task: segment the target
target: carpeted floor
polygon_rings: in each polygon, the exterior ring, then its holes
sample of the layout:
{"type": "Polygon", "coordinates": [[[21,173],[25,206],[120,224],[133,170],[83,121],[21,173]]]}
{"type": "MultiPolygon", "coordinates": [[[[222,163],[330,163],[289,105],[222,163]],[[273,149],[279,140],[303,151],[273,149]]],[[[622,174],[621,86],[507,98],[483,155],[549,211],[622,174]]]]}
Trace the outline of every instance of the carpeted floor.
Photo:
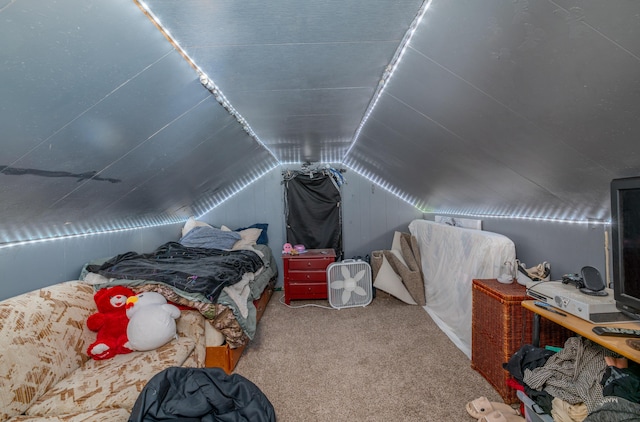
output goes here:
{"type": "Polygon", "coordinates": [[[455,347],[421,307],[407,305],[389,296],[377,296],[367,308],[329,309],[328,301],[294,301],[291,308],[282,303],[282,292],[275,292],[258,327],[256,337],[246,349],[234,371],[253,381],[273,403],[279,422],[300,421],[475,421],[463,408],[467,402],[484,395],[492,401],[501,401],[500,396],[480,374],[471,369],[469,359],[455,347]],[[305,304],[317,304],[328,308],[298,307],[305,304]]]}

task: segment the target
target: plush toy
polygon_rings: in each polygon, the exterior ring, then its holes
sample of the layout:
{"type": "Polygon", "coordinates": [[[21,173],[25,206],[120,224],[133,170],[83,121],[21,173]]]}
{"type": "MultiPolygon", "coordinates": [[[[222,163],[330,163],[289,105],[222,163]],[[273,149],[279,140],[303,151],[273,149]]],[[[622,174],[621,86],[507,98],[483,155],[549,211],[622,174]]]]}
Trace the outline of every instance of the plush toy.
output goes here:
{"type": "Polygon", "coordinates": [[[130,289],[123,286],[115,286],[98,290],[94,295],[94,299],[97,306],[98,312],[89,316],[87,320],[87,326],[90,330],[98,332],[96,341],[89,346],[86,353],[92,358],[96,360],[108,359],[118,354],[130,353],[132,350],[126,347],[127,340],[126,329],[127,331],[128,319],[125,306],[127,298],[136,294],[130,289]]]}
{"type": "Polygon", "coordinates": [[[175,306],[167,303],[166,299],[160,294],[156,292],[144,292],[128,298],[126,306],[126,313],[129,318],[129,322],[127,328],[128,348],[138,351],[146,351],[155,349],[165,344],[174,338],[177,338],[175,320],[180,317],[180,310],[175,306]]]}

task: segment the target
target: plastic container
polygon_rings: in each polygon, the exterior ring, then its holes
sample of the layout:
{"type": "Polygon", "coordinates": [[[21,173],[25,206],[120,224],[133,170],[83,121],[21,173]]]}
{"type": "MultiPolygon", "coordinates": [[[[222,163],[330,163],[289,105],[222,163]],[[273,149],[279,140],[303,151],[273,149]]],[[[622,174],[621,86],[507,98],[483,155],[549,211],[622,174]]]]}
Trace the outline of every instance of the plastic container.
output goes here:
{"type": "Polygon", "coordinates": [[[524,405],[525,412],[524,417],[527,422],[554,422],[552,416],[546,413],[544,413],[542,409],[522,391],[517,391],[517,397],[521,400],[524,405]]]}

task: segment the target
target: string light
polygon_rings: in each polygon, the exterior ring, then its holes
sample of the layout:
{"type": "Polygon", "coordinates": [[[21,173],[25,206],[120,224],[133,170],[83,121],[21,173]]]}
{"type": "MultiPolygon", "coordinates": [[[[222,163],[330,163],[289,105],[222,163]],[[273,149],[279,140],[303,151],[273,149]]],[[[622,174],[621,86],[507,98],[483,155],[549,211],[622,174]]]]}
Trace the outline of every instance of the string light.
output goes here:
{"type": "Polygon", "coordinates": [[[239,193],[244,190],[249,186],[280,165],[281,164],[277,164],[262,172],[258,173],[247,181],[243,182],[238,182],[234,183],[238,186],[227,193],[221,193],[218,199],[210,198],[206,200],[207,203],[202,206],[197,206],[194,208],[201,208],[197,212],[199,218],[211,211],[239,193]]]}
{"type": "Polygon", "coordinates": [[[147,224],[143,226],[139,226],[97,230],[91,231],[87,231],[82,233],[58,235],[50,235],[32,239],[15,241],[0,244],[0,249],[36,244],[55,241],[91,237],[96,235],[111,234],[126,232],[163,226],[185,222],[185,220],[176,218],[172,220],[167,220],[154,224],[147,224]]]}
{"type": "Polygon", "coordinates": [[[354,135],[353,140],[344,157],[346,159],[354,147],[358,140],[361,132],[375,108],[389,82],[399,65],[411,41],[416,30],[420,24],[431,4],[432,0],[429,0],[424,3],[405,34],[391,61],[385,70],[378,84],[372,100],[369,105],[359,126],[354,135]]]}
{"type": "Polygon", "coordinates": [[[444,212],[432,210],[420,210],[424,213],[455,216],[462,217],[485,218],[502,219],[518,220],[535,221],[557,223],[575,224],[582,225],[607,226],[611,224],[610,221],[590,219],[584,220],[575,220],[558,218],[546,217],[525,216],[511,215],[502,215],[482,213],[451,212],[444,212]]]}
{"type": "MultiPolygon", "coordinates": [[[[577,220],[542,217],[447,211],[443,212],[424,208],[423,202],[367,171],[350,164],[347,159],[360,137],[361,132],[370,117],[406,52],[417,28],[431,5],[432,0],[428,0],[422,6],[400,44],[390,63],[385,69],[370,103],[348,149],[341,160],[343,165],[408,204],[427,214],[434,213],[445,215],[465,216],[470,217],[538,221],[558,223],[600,225],[610,225],[610,221],[596,220],[577,220]]],[[[201,208],[200,217],[209,212],[240,192],[277,167],[283,165],[301,164],[301,160],[281,162],[271,150],[260,140],[246,120],[232,105],[213,81],[191,58],[143,1],[134,0],[143,11],[185,59],[197,72],[200,82],[241,126],[246,133],[267,151],[276,161],[275,165],[255,175],[249,180],[233,184],[233,188],[225,190],[218,199],[207,199],[205,206],[195,206],[201,208]]],[[[66,239],[82,238],[102,234],[110,234],[163,226],[185,222],[179,218],[153,218],[141,225],[129,227],[102,228],[98,230],[87,227],[83,233],[68,233],[61,235],[49,233],[43,237],[0,244],[0,249],[66,239]]],[[[340,162],[333,154],[327,154],[325,162],[340,162]]],[[[74,230],[71,226],[66,230],[74,230]]]]}
{"type": "Polygon", "coordinates": [[[390,184],[381,180],[381,178],[365,170],[361,170],[346,163],[341,163],[352,171],[358,174],[381,188],[386,191],[390,193],[406,203],[419,209],[417,199],[406,193],[394,187],[390,184]]]}
{"type": "Polygon", "coordinates": [[[214,97],[217,102],[224,107],[230,115],[234,117],[246,133],[267,151],[279,163],[278,159],[271,149],[257,136],[246,120],[232,105],[227,99],[219,88],[207,74],[196,63],[189,55],[186,51],[171,34],[167,28],[161,23],[159,18],[153,13],[144,1],[134,0],[145,14],[163,34],[198,74],[200,82],[214,97]]]}

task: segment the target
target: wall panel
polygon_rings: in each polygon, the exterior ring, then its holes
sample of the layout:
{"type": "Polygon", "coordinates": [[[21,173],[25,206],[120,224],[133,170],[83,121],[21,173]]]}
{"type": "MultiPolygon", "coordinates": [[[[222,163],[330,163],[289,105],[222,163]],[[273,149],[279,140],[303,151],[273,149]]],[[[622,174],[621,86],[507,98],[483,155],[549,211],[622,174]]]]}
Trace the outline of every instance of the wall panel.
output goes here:
{"type": "Polygon", "coordinates": [[[414,207],[365,178],[352,171],[348,171],[344,176],[347,182],[343,187],[343,216],[344,226],[343,230],[344,240],[345,258],[351,258],[355,256],[365,256],[375,250],[390,249],[395,231],[401,231],[408,232],[408,225],[413,219],[422,218],[422,213],[414,207]]]}
{"type": "Polygon", "coordinates": [[[64,281],[77,279],[84,264],[94,259],[108,257],[131,251],[143,253],[152,251],[161,244],[170,240],[178,240],[181,225],[172,225],[114,233],[63,239],[0,248],[0,266],[2,273],[0,280],[0,300],[33,290],[64,281]]]}
{"type": "MultiPolygon", "coordinates": [[[[343,209],[343,244],[346,258],[369,255],[372,250],[389,249],[396,230],[407,231],[411,220],[422,217],[422,213],[410,205],[354,172],[348,170],[343,175],[346,181],[342,187],[343,209]]],[[[224,224],[233,229],[238,227],[260,222],[269,223],[268,233],[271,247],[278,256],[282,246],[286,241],[286,234],[284,218],[284,193],[281,181],[281,172],[286,166],[272,171],[226,202],[201,217],[202,220],[217,226],[224,224]]],[[[279,258],[279,284],[282,285],[282,266],[279,258]]]]}
{"type": "MultiPolygon", "coordinates": [[[[166,241],[179,239],[181,224],[174,225],[31,244],[0,249],[0,266],[3,270],[0,282],[0,300],[18,294],[58,282],[77,278],[82,265],[92,259],[111,256],[129,251],[149,252],[166,241]]],[[[485,218],[483,222],[483,229],[506,235],[515,242],[518,257],[530,266],[546,260],[552,264],[552,277],[558,279],[566,272],[578,272],[583,265],[598,267],[604,278],[606,271],[604,241],[605,226],[599,225],[594,226],[548,222],[485,218]]],[[[344,175],[346,182],[342,187],[343,203],[343,231],[345,258],[363,257],[372,251],[390,249],[394,231],[408,231],[408,224],[414,219],[424,217],[417,209],[354,172],[349,170],[344,175]]],[[[268,233],[271,247],[278,257],[285,239],[283,189],[281,182],[281,168],[276,168],[221,205],[203,215],[201,219],[217,226],[226,225],[233,229],[255,223],[269,223],[268,233]]],[[[279,285],[282,285],[282,270],[279,258],[279,285]]],[[[424,218],[433,219],[433,215],[425,215],[424,218]]]]}

